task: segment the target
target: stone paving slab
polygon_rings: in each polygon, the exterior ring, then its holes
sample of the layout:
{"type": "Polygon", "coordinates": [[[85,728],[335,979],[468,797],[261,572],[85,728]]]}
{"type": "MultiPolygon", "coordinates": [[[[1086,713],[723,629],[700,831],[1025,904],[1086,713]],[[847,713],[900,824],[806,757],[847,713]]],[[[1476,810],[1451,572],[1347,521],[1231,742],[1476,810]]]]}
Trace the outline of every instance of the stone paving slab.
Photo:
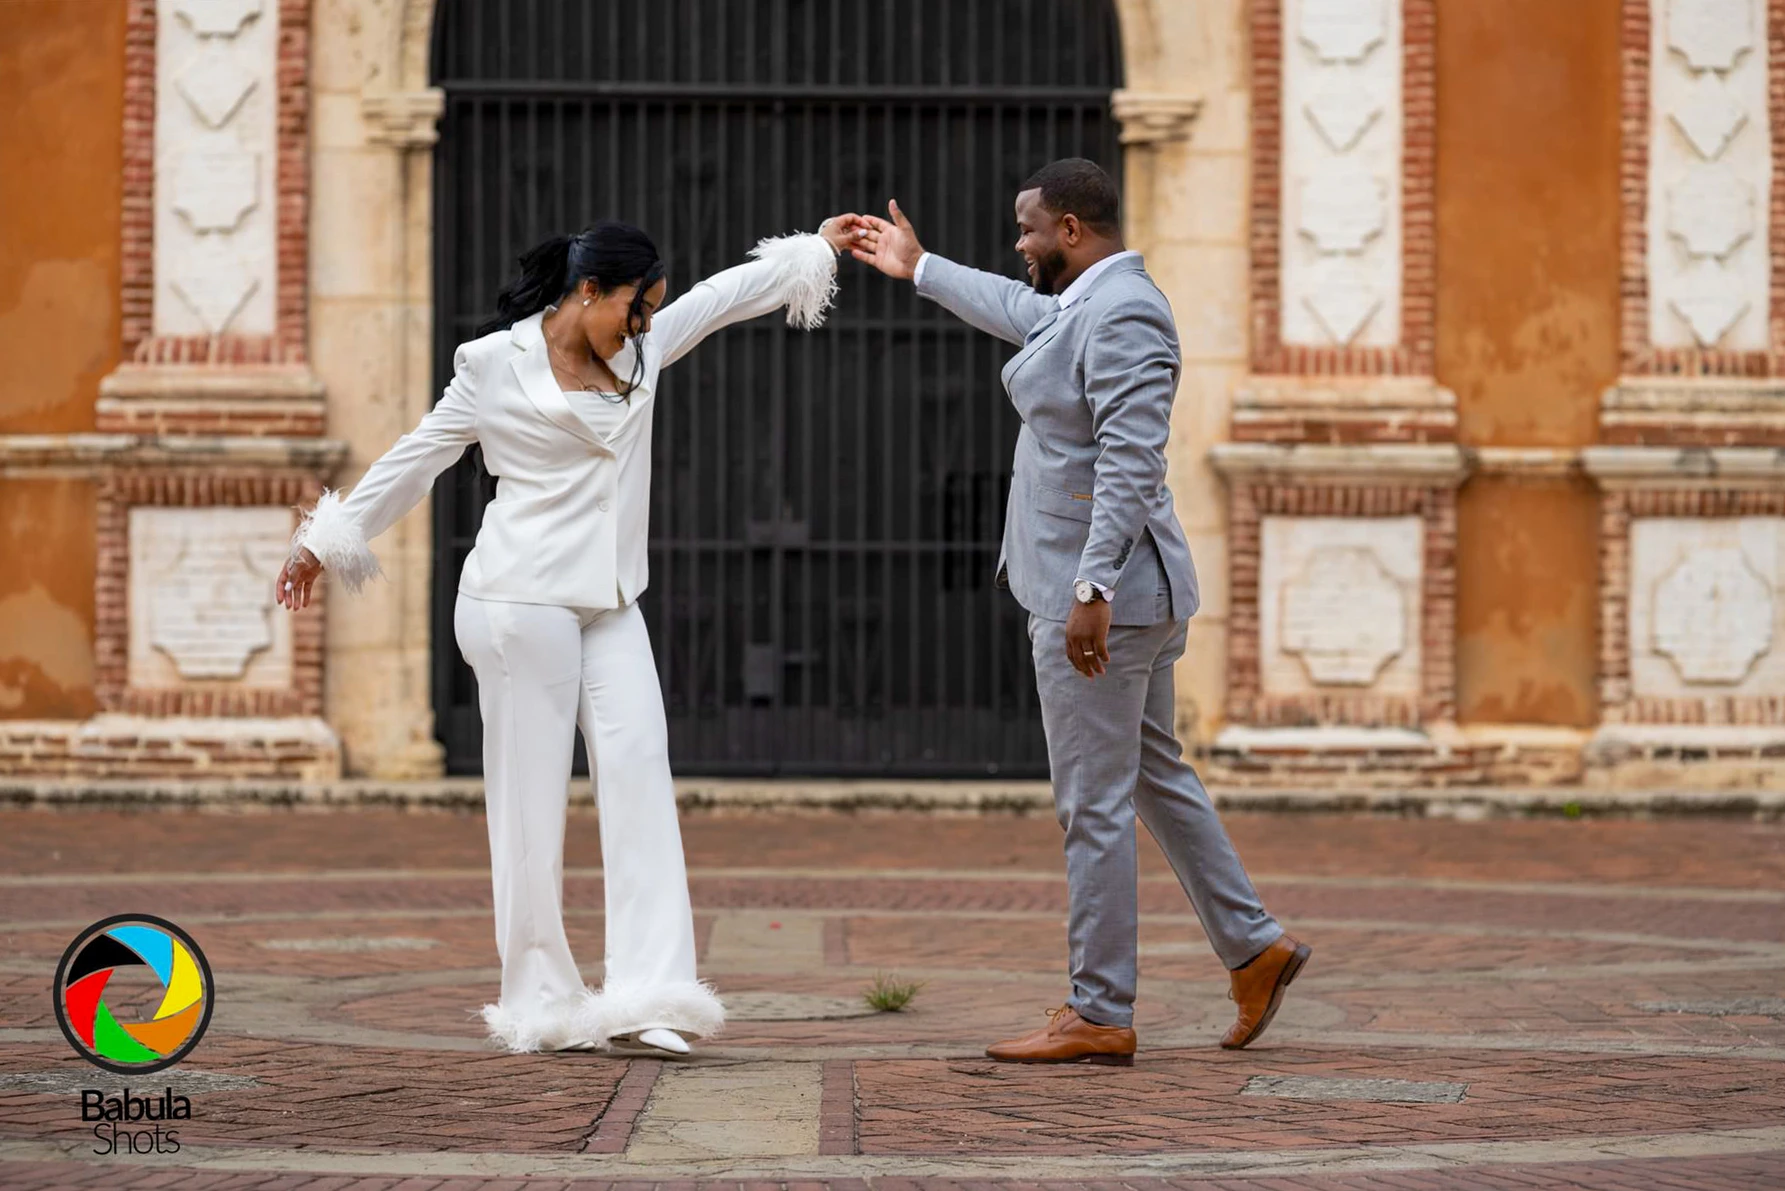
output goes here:
{"type": "MultiPolygon", "coordinates": [[[[484,1043],[475,1012],[497,989],[483,819],[467,812],[359,809],[330,811],[12,810],[0,820],[0,1187],[687,1187],[926,1191],[935,1187],[1282,1188],[1563,1186],[1625,1188],[1785,1186],[1785,952],[1785,827],[1722,821],[1448,822],[1430,819],[1233,816],[1234,835],[1269,903],[1317,951],[1264,1042],[1236,1055],[1213,1045],[1232,1013],[1222,972],[1157,851],[1143,844],[1139,1061],[1133,1069],[1004,1067],[983,1060],[985,1043],[1029,1027],[1064,996],[1064,900],[1057,825],[1044,816],[702,813],[685,821],[702,970],[743,1012],[681,1064],[598,1054],[503,1056],[484,1043]],[[96,1156],[72,1086],[106,1077],[72,1057],[52,1021],[48,983],[63,945],[87,921],[124,909],[166,914],[193,931],[216,970],[219,1002],[210,1035],[183,1067],[195,1090],[182,1153],[96,1156]],[[908,1013],[868,1015],[860,993],[878,973],[923,983],[908,1013]]],[[[602,923],[597,823],[573,812],[565,883],[569,935],[589,981],[601,979],[602,923]]]]}
{"type": "Polygon", "coordinates": [[[1482,1168],[1315,1175],[1287,1174],[1265,1178],[1131,1179],[1103,1182],[1033,1179],[1002,1181],[870,1177],[861,1179],[755,1180],[639,1180],[532,1178],[509,1179],[360,1177],[215,1173],[182,1168],[121,1173],[107,1170],[71,1173],[64,1163],[0,1162],[0,1183],[13,1191],[52,1191],[89,1187],[136,1191],[175,1187],[197,1191],[985,1191],[989,1187],[1020,1191],[1181,1191],[1186,1187],[1201,1191],[1504,1191],[1508,1188],[1575,1188],[1581,1191],[1656,1191],[1685,1188],[1701,1191],[1750,1191],[1778,1186],[1779,1154],[1760,1154],[1701,1158],[1571,1164],[1514,1164],[1482,1168]]]}

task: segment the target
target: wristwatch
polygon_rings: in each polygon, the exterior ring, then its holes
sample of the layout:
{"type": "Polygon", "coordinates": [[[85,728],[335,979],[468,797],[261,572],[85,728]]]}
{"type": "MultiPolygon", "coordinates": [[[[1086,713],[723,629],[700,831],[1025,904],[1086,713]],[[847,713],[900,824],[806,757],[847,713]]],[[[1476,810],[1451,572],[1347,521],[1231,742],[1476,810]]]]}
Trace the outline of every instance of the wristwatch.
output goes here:
{"type": "Polygon", "coordinates": [[[1080,579],[1074,582],[1074,591],[1075,599],[1081,604],[1091,604],[1104,598],[1102,592],[1088,580],[1080,579]]]}

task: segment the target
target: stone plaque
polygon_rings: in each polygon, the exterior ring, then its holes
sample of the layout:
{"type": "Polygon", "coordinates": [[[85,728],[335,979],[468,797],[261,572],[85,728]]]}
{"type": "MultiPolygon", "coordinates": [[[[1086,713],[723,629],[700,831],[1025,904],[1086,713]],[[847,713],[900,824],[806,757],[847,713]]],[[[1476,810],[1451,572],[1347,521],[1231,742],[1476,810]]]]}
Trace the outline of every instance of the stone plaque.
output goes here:
{"type": "Polygon", "coordinates": [[[1276,695],[1306,693],[1340,688],[1382,695],[1416,696],[1419,690],[1420,626],[1423,526],[1418,516],[1382,518],[1322,517],[1265,517],[1262,524],[1259,599],[1261,671],[1265,693],[1276,695]]]}
{"type": "Polygon", "coordinates": [[[1754,661],[1771,649],[1776,596],[1769,582],[1755,571],[1739,547],[1712,547],[1690,550],[1657,584],[1651,607],[1654,649],[1671,659],[1683,679],[1690,683],[1725,684],[1737,682],[1747,674],[1754,661]]]}
{"type": "Polygon", "coordinates": [[[1785,556],[1785,518],[1640,518],[1631,525],[1629,633],[1632,687],[1636,695],[1660,697],[1753,696],[1785,694],[1785,658],[1776,647],[1780,639],[1780,565],[1785,556]]]}
{"type": "Polygon", "coordinates": [[[292,677],[290,616],[273,603],[273,586],[293,528],[293,513],[283,508],[184,508],[138,507],[130,511],[129,678],[132,688],[152,689],[202,684],[286,688],[292,677]]]}
{"type": "Polygon", "coordinates": [[[1361,546],[1320,547],[1310,553],[1301,572],[1285,584],[1280,594],[1283,651],[1300,656],[1312,679],[1320,685],[1369,686],[1385,664],[1404,650],[1406,642],[1406,597],[1372,550],[1361,546]]]}

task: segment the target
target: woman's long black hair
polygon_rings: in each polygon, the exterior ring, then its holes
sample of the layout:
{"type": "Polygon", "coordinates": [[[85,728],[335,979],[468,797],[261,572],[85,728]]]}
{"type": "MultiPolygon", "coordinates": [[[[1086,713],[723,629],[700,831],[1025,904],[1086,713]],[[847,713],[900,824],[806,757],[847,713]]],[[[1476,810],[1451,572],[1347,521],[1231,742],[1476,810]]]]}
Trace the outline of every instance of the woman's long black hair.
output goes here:
{"type": "MultiPolygon", "coordinates": [[[[521,254],[521,275],[498,294],[496,315],[476,330],[479,337],[508,327],[559,302],[584,280],[590,280],[601,294],[632,283],[638,285],[628,313],[628,333],[636,337],[644,324],[644,295],[666,272],[654,242],[640,228],[618,221],[602,221],[572,236],[554,236],[521,254]]],[[[635,350],[634,370],[624,391],[629,392],[642,380],[643,352],[635,350]]]]}

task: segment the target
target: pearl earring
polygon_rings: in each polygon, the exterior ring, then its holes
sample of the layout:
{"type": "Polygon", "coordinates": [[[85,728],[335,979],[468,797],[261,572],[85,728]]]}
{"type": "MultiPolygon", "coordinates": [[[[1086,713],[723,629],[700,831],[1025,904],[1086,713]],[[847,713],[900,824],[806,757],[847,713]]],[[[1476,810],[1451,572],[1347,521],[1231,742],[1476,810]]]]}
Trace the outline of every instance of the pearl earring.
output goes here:
{"type": "Polygon", "coordinates": [[[586,307],[590,305],[590,300],[585,298],[582,304],[586,307]]]}

